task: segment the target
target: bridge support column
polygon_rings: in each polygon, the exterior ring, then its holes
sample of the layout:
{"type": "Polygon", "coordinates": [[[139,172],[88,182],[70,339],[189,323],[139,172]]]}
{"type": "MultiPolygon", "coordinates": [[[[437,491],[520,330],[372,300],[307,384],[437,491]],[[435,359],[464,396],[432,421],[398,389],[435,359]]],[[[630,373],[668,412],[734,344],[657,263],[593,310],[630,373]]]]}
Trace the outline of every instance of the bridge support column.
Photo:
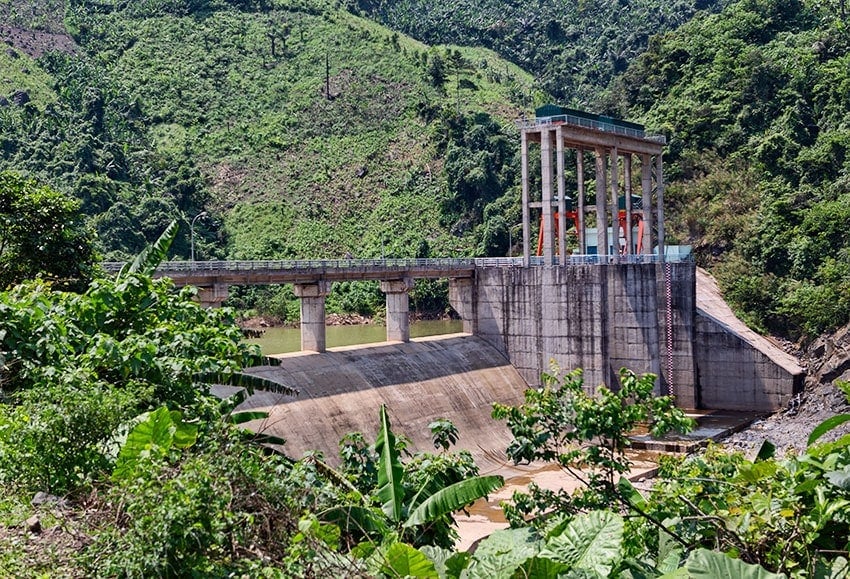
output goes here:
{"type": "Polygon", "coordinates": [[[381,281],[381,291],[386,294],[386,315],[387,341],[394,341],[409,342],[410,337],[409,324],[409,297],[408,293],[413,287],[413,278],[405,278],[400,280],[381,281]]]}
{"type": "Polygon", "coordinates": [[[300,300],[301,326],[301,351],[326,352],[325,304],[325,297],[329,294],[331,287],[331,282],[325,281],[317,281],[312,283],[294,284],[294,293],[300,300]]]}
{"type": "Polygon", "coordinates": [[[223,301],[227,300],[228,294],[228,284],[216,283],[211,286],[205,287],[200,287],[197,295],[197,299],[204,308],[220,307],[223,301]]]}
{"type": "Polygon", "coordinates": [[[460,316],[463,324],[463,332],[470,334],[477,334],[477,323],[475,291],[475,281],[470,278],[449,278],[449,300],[450,304],[460,316]]]}

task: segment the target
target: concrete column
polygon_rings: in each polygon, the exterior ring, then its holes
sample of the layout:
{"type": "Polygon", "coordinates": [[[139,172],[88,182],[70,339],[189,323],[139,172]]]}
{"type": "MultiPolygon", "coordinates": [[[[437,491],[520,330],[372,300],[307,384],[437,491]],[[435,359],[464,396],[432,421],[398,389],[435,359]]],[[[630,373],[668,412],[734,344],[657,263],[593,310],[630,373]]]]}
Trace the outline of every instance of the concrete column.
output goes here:
{"type": "Polygon", "coordinates": [[[554,223],[552,211],[552,195],[553,189],[551,133],[547,128],[541,131],[541,185],[542,219],[541,227],[542,231],[544,264],[549,265],[553,264],[554,248],[554,223]]]}
{"type": "Polygon", "coordinates": [[[315,282],[299,284],[294,284],[294,293],[300,300],[301,322],[301,351],[326,352],[325,305],[325,297],[330,293],[331,282],[320,280],[315,282]]]}
{"type": "Polygon", "coordinates": [[[652,167],[650,155],[645,154],[641,156],[642,186],[642,201],[644,228],[642,254],[652,254],[653,250],[652,230],[653,226],[652,212],[653,210],[651,189],[652,190],[651,180],[652,167]]]}
{"type": "Polygon", "coordinates": [[[604,257],[608,254],[607,215],[606,203],[607,183],[607,169],[606,154],[605,150],[598,147],[595,151],[596,173],[596,199],[597,233],[597,254],[604,257]]]}
{"type": "Polygon", "coordinates": [[[659,254],[662,263],[665,258],[665,240],[664,219],[663,202],[664,194],[663,165],[662,154],[658,154],[655,159],[656,163],[656,185],[657,189],[656,193],[657,207],[657,231],[659,254]]]}
{"type": "Polygon", "coordinates": [[[476,305],[475,296],[475,283],[473,279],[469,278],[449,278],[449,302],[461,318],[463,325],[463,332],[471,334],[476,334],[478,330],[477,325],[476,305]]]}
{"type": "Polygon", "coordinates": [[[564,159],[564,146],[562,132],[562,127],[558,126],[556,130],[557,179],[558,181],[558,210],[559,214],[558,225],[558,248],[559,264],[562,266],[567,263],[566,248],[566,217],[564,159]]]}
{"type": "Polygon", "coordinates": [[[400,280],[381,281],[381,291],[385,293],[386,301],[386,317],[387,341],[409,342],[410,338],[409,323],[409,297],[408,293],[413,287],[413,278],[405,278],[400,280]]]}
{"type": "Polygon", "coordinates": [[[530,263],[530,211],[528,163],[528,140],[526,128],[521,131],[521,173],[522,195],[523,259],[523,267],[529,267],[530,263]]]}
{"type": "Polygon", "coordinates": [[[578,148],[576,157],[577,167],[577,223],[578,229],[577,233],[579,245],[579,252],[583,255],[587,253],[585,225],[585,193],[584,170],[584,149],[578,148]]]}
{"type": "Polygon", "coordinates": [[[634,253],[633,248],[632,223],[632,185],[631,181],[632,177],[632,155],[628,154],[623,157],[625,193],[625,215],[626,229],[625,233],[626,245],[626,254],[630,255],[634,253]]]}
{"type": "Polygon", "coordinates": [[[619,255],[619,207],[618,203],[619,191],[619,157],[617,148],[613,147],[610,153],[610,203],[611,220],[612,238],[611,243],[614,255],[619,255]]]}
{"type": "Polygon", "coordinates": [[[227,300],[228,294],[228,284],[216,283],[211,287],[200,287],[198,291],[197,298],[200,304],[205,308],[220,307],[223,301],[227,300]]]}

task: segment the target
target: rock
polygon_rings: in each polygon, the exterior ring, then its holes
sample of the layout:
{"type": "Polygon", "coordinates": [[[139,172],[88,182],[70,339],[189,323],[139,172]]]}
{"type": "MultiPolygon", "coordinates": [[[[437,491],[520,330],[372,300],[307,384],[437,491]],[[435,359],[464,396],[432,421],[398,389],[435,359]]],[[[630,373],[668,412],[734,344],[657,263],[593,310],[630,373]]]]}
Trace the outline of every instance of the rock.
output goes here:
{"type": "Polygon", "coordinates": [[[0,96],[0,107],[5,107],[9,105],[9,102],[7,98],[3,96],[0,96]]]}
{"type": "Polygon", "coordinates": [[[37,534],[41,533],[42,529],[39,517],[36,515],[32,515],[34,516],[29,517],[25,522],[27,529],[30,533],[37,534]]]}
{"type": "Polygon", "coordinates": [[[17,90],[12,94],[11,99],[12,103],[18,106],[22,106],[26,104],[31,100],[29,95],[27,91],[21,90],[17,90]]]}
{"type": "Polygon", "coordinates": [[[68,506],[68,502],[66,499],[47,493],[39,491],[34,496],[30,503],[34,506],[49,505],[54,505],[60,508],[64,508],[68,506]]]}
{"type": "Polygon", "coordinates": [[[11,58],[15,59],[19,57],[17,51],[12,48],[8,48],[5,53],[11,58]]]}

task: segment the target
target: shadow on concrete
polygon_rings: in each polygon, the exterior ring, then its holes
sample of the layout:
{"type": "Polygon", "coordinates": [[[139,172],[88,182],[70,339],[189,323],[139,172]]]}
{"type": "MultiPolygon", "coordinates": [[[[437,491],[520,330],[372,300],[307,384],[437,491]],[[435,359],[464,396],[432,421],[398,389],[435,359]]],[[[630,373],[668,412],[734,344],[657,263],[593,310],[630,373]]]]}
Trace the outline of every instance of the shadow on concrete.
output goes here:
{"type": "Polygon", "coordinates": [[[248,425],[254,430],[283,437],[287,440],[285,452],[296,459],[309,450],[320,450],[332,462],[336,462],[340,438],[351,432],[361,432],[372,442],[377,429],[379,407],[384,403],[388,408],[394,432],[408,436],[416,450],[433,450],[428,424],[439,417],[452,420],[460,432],[459,449],[470,450],[483,469],[495,468],[511,438],[505,424],[491,418],[492,403],[520,404],[526,384],[502,354],[478,337],[464,334],[414,339],[408,343],[388,343],[336,348],[324,353],[289,354],[280,356],[282,366],[252,368],[249,372],[299,390],[297,398],[259,391],[243,405],[243,409],[264,409],[270,413],[269,419],[248,425]]]}

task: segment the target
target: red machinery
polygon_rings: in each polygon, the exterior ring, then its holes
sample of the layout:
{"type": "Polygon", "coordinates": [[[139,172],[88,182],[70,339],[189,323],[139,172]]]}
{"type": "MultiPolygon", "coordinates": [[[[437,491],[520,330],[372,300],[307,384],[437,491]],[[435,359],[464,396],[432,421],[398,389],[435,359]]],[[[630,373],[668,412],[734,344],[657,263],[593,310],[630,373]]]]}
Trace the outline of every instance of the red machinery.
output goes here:
{"type": "MultiPolygon", "coordinates": [[[[641,213],[632,213],[632,227],[636,226],[638,227],[635,253],[640,254],[643,248],[644,222],[641,213]]],[[[620,247],[625,249],[626,213],[624,210],[620,210],[618,215],[619,229],[619,236],[623,241],[620,247]]],[[[537,252],[538,256],[542,255],[544,230],[543,223],[542,215],[538,239],[537,252]]],[[[565,211],[566,218],[572,220],[575,230],[578,231],[579,225],[578,216],[578,212],[574,211],[565,211]]],[[[559,223],[560,217],[559,212],[553,212],[556,243],[559,229],[559,223]]]]}

